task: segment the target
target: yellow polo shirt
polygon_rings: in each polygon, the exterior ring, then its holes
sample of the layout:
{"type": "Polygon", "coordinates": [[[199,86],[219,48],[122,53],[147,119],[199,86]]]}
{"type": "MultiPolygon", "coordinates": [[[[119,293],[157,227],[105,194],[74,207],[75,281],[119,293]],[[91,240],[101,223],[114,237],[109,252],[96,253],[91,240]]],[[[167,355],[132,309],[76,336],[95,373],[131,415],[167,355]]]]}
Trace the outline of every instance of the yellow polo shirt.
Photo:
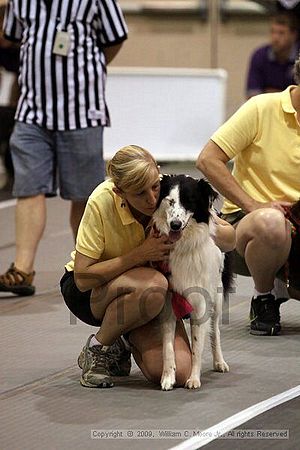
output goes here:
{"type": "MultiPolygon", "coordinates": [[[[145,239],[145,235],[143,227],[132,215],[127,205],[124,209],[121,206],[121,199],[113,191],[114,183],[110,180],[106,180],[95,189],[90,196],[85,209],[79,228],[76,243],[76,250],[84,255],[99,261],[105,261],[127,253],[141,244],[145,239]]],[[[72,260],[65,266],[68,271],[74,270],[74,266],[75,250],[72,254],[72,260]]]]}
{"type": "MultiPolygon", "coordinates": [[[[244,190],[253,198],[258,201],[264,202],[280,200],[285,201],[297,201],[300,197],[300,128],[296,118],[296,112],[291,103],[290,90],[296,86],[291,86],[282,92],[262,94],[253,97],[240,107],[238,111],[215,132],[211,138],[226,154],[230,159],[234,159],[233,175],[244,190]]],[[[238,206],[229,201],[225,200],[222,212],[227,214],[240,210],[238,206]]]]}

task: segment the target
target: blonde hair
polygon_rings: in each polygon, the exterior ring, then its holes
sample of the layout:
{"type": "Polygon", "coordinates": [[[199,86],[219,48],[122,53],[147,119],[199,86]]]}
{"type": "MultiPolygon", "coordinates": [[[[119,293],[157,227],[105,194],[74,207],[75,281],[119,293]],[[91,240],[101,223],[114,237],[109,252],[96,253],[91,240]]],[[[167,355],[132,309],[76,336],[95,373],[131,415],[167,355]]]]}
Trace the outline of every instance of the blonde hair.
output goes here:
{"type": "Polygon", "coordinates": [[[129,190],[138,190],[143,188],[150,180],[153,175],[153,169],[151,172],[150,168],[156,168],[159,172],[159,168],[154,158],[148,151],[141,147],[134,145],[128,145],[119,150],[108,163],[107,168],[107,172],[117,188],[123,191],[129,190]]]}

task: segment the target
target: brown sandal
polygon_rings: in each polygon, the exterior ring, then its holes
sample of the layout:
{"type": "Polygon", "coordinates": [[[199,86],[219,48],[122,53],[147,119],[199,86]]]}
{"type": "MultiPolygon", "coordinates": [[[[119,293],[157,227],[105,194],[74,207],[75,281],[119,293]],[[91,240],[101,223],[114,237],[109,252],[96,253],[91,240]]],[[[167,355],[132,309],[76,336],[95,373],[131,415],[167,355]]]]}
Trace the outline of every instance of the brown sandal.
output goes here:
{"type": "Polygon", "coordinates": [[[35,291],[35,286],[32,285],[33,280],[35,273],[34,271],[28,274],[25,273],[15,267],[14,263],[12,263],[8,270],[2,275],[0,275],[0,292],[11,292],[20,296],[27,296],[34,295],[35,291]]]}

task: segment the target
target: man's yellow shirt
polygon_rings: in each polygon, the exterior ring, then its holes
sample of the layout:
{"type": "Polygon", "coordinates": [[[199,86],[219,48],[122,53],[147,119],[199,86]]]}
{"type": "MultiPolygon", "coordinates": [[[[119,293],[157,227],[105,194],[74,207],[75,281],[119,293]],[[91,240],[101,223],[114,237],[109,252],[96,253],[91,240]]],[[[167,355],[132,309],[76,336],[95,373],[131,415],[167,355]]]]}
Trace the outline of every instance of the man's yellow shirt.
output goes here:
{"type": "MultiPolygon", "coordinates": [[[[297,86],[290,86],[281,93],[271,93],[258,95],[253,97],[240,107],[238,111],[215,132],[211,138],[225,153],[230,159],[234,159],[233,175],[246,193],[256,200],[261,202],[276,201],[297,201],[300,197],[300,127],[296,116],[296,112],[291,101],[290,91],[297,86]]],[[[240,210],[238,206],[229,201],[225,200],[222,212],[227,214],[240,210]]]]}

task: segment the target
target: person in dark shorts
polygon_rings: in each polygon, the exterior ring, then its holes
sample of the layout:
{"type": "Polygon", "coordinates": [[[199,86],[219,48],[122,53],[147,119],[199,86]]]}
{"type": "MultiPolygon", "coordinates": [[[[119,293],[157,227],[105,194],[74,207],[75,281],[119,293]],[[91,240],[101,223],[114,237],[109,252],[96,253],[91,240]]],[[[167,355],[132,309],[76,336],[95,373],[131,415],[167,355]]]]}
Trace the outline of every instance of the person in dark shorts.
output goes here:
{"type": "MultiPolygon", "coordinates": [[[[136,146],[128,146],[119,150],[108,164],[109,179],[99,185],[90,196],[78,231],[76,251],[72,253],[72,259],[66,266],[66,271],[61,281],[61,290],[66,304],[76,317],[86,323],[100,328],[96,334],[89,337],[78,359],[78,363],[82,371],[80,382],[84,387],[113,387],[112,376],[129,375],[131,350],[135,359],[142,371],[149,380],[159,382],[161,374],[162,362],[159,321],[155,319],[163,307],[167,293],[168,281],[159,271],[147,266],[147,262],[165,260],[172,246],[166,242],[167,236],[159,238],[151,237],[145,238],[145,230],[155,209],[160,190],[159,169],[153,157],[145,150],[136,146]],[[123,338],[124,333],[128,340],[123,338]]],[[[190,352],[187,338],[181,322],[177,328],[175,345],[179,354],[177,362],[178,371],[177,378],[181,385],[187,379],[190,365],[190,352]]]]}
{"type": "MultiPolygon", "coordinates": [[[[165,303],[168,287],[168,281],[163,274],[148,265],[150,261],[166,261],[174,244],[168,243],[168,236],[157,236],[150,233],[147,237],[145,232],[156,206],[160,191],[160,173],[156,162],[149,152],[140,147],[133,145],[121,148],[108,164],[109,179],[99,185],[90,196],[78,231],[76,251],[72,253],[72,259],[66,266],[66,271],[61,280],[61,289],[66,305],[77,318],[90,325],[100,328],[95,334],[90,335],[77,361],[82,371],[81,384],[86,387],[113,387],[112,376],[129,375],[131,350],[136,362],[147,379],[159,384],[162,372],[162,345],[159,314],[165,303]]],[[[176,364],[176,382],[178,386],[184,385],[190,374],[191,362],[191,353],[188,339],[182,320],[177,320],[175,342],[176,364]]],[[[235,245],[235,231],[230,225],[217,219],[215,238],[216,244],[224,251],[233,249],[235,245]]]]}
{"type": "Polygon", "coordinates": [[[261,94],[251,98],[224,124],[215,132],[198,157],[197,166],[226,199],[222,209],[223,217],[236,226],[237,252],[245,261],[244,267],[254,279],[254,293],[251,301],[250,318],[250,333],[260,335],[277,335],[280,331],[280,305],[284,299],[291,297],[300,300],[300,278],[294,268],[295,256],[291,265],[288,261],[289,255],[293,255],[298,245],[298,238],[292,238],[293,225],[287,216],[291,205],[299,199],[300,193],[299,160],[300,136],[300,58],[295,61],[295,77],[298,85],[291,85],[284,92],[261,94]],[[228,160],[235,160],[232,174],[227,166],[228,160]]]}

